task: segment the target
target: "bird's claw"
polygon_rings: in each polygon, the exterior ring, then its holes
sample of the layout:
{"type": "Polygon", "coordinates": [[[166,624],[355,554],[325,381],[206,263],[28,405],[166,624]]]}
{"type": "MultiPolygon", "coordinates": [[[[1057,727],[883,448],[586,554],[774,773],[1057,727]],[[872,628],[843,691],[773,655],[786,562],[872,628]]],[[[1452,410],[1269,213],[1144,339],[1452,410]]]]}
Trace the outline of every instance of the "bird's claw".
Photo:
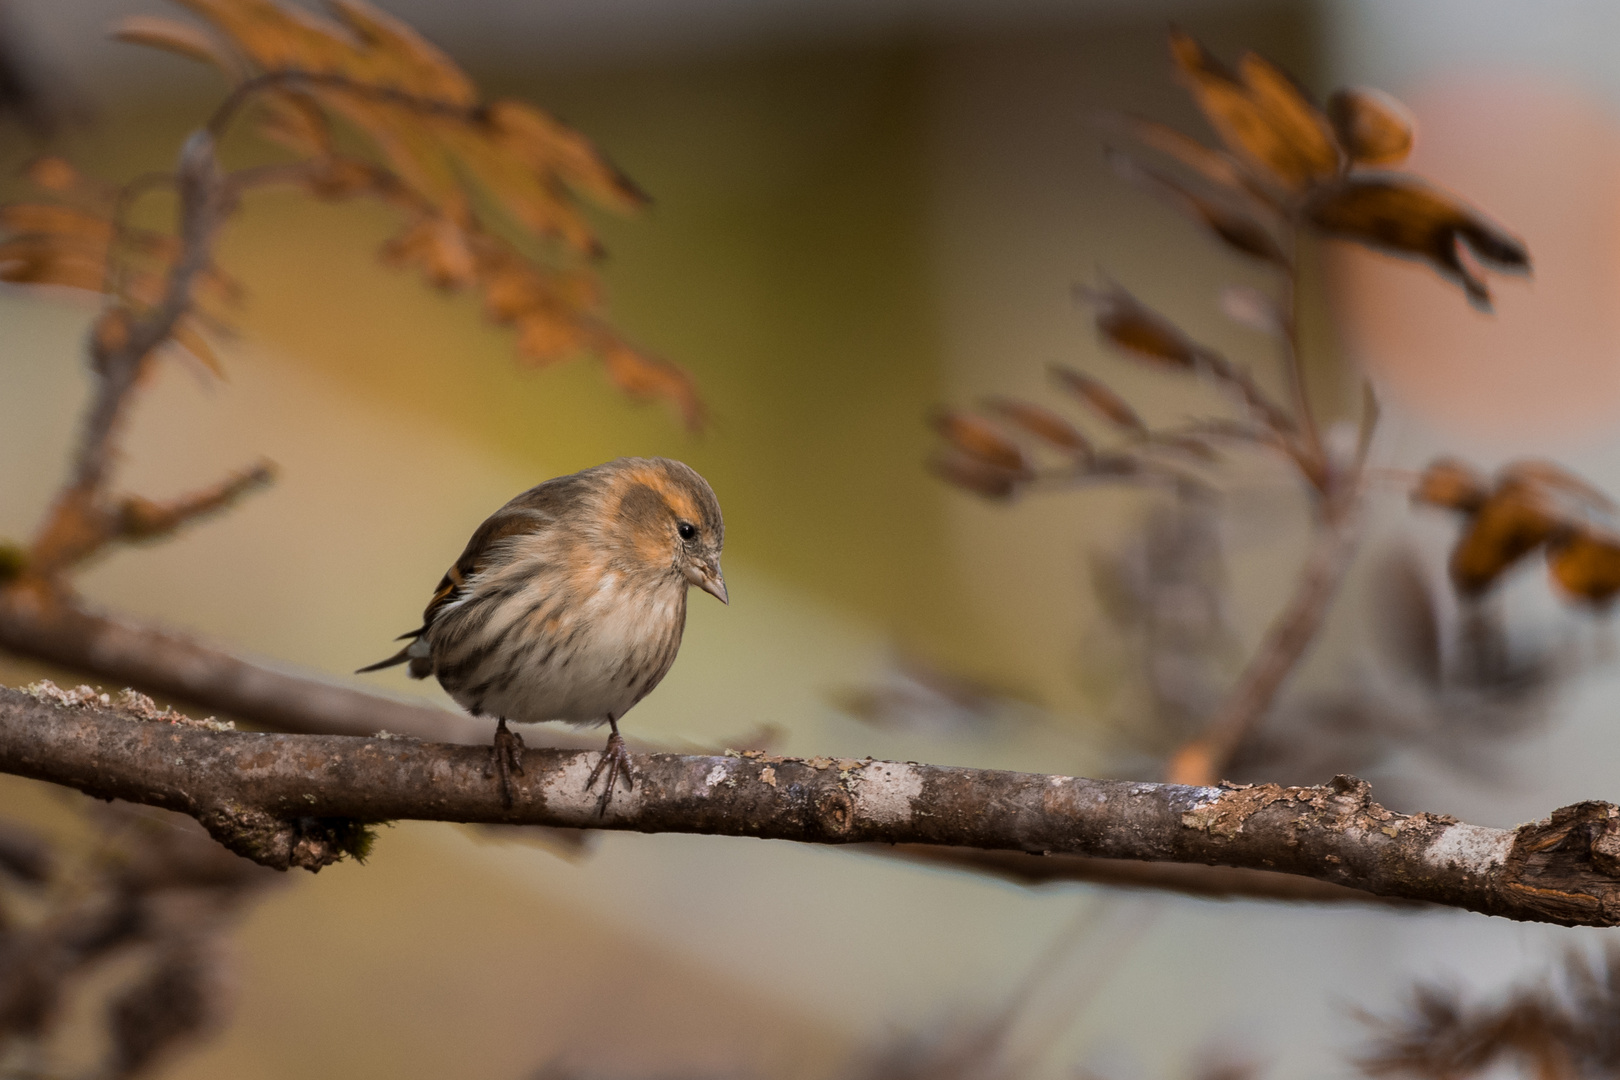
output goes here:
{"type": "Polygon", "coordinates": [[[508,729],[503,719],[498,726],[484,772],[486,778],[498,776],[501,800],[504,807],[509,808],[514,804],[510,775],[524,776],[522,762],[523,740],[521,735],[508,729]]]}
{"type": "Polygon", "coordinates": [[[604,816],[613,793],[615,782],[622,778],[626,790],[633,790],[633,775],[630,757],[624,739],[615,731],[610,737],[598,763],[593,769],[585,786],[587,791],[592,789],[600,775],[606,770],[607,781],[598,803],[598,816],[604,816]]]}

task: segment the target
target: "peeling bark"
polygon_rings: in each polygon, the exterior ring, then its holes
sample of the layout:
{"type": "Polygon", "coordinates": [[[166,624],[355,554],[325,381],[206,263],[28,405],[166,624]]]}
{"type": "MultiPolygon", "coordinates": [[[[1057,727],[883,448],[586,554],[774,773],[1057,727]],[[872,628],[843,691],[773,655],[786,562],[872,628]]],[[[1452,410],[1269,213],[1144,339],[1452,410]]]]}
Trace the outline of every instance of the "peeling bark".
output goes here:
{"type": "Polygon", "coordinates": [[[230,849],[268,866],[318,869],[349,851],[354,823],[415,819],[742,836],[816,843],[912,843],[1267,869],[1361,889],[1379,895],[1453,906],[1516,919],[1574,925],[1620,925],[1620,807],[1584,802],[1514,830],[1484,828],[1431,814],[1399,815],[1373,803],[1367,783],[1345,776],[1319,787],[1195,786],[1091,779],[857,759],[783,758],[754,752],[737,756],[636,755],[637,784],[599,813],[597,795],[584,787],[598,753],[550,749],[527,750],[509,808],[485,773],[486,749],[397,739],[245,733],[149,711],[143,716],[96,705],[63,706],[0,688],[0,770],[190,814],[230,849]]]}

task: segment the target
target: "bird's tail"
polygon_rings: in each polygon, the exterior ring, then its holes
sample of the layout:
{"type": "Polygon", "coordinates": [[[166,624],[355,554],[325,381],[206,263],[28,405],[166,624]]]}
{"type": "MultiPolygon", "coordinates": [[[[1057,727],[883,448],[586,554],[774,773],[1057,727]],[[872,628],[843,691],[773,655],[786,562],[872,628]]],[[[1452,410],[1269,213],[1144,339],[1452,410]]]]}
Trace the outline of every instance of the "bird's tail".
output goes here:
{"type": "Polygon", "coordinates": [[[390,657],[357,670],[356,674],[372,672],[412,661],[410,675],[415,678],[423,678],[426,672],[419,673],[418,668],[423,666],[413,662],[428,658],[427,643],[423,637],[426,627],[403,635],[397,640],[412,639],[409,644],[390,657]]]}

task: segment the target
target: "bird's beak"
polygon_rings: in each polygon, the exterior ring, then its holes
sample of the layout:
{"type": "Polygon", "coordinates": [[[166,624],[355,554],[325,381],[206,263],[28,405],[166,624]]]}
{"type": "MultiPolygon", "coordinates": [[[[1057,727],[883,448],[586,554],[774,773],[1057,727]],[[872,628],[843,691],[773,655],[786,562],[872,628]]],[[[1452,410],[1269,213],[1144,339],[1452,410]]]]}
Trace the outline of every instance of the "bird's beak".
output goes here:
{"type": "Polygon", "coordinates": [[[685,571],[685,575],[690,583],[711,594],[725,604],[729,605],[728,592],[718,562],[688,565],[685,571]]]}

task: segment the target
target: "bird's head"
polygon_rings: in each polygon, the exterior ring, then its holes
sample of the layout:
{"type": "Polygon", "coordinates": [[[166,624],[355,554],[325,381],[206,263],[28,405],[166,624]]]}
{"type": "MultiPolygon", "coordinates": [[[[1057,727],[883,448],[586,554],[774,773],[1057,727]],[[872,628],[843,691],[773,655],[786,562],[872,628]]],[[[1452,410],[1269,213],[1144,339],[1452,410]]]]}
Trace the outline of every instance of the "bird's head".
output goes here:
{"type": "Polygon", "coordinates": [[[677,575],[721,600],[730,603],[720,564],[725,529],[718,501],[708,483],[697,472],[681,462],[663,458],[625,458],[609,464],[616,474],[609,488],[617,499],[610,499],[616,532],[625,540],[637,563],[650,570],[677,575]]]}

